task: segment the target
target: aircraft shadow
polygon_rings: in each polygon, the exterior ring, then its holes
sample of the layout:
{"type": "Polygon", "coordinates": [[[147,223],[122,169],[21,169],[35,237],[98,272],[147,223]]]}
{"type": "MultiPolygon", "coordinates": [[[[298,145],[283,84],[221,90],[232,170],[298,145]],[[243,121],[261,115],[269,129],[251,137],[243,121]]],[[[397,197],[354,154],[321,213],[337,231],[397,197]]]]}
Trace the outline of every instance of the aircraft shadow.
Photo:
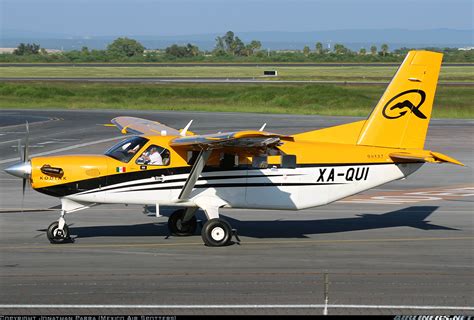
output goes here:
{"type": "MultiPolygon", "coordinates": [[[[434,206],[414,206],[381,214],[360,214],[356,217],[329,219],[301,220],[282,220],[270,221],[266,220],[252,221],[247,221],[239,220],[227,216],[223,216],[238,232],[239,236],[245,236],[255,238],[305,238],[309,235],[348,232],[354,231],[401,227],[410,227],[422,230],[460,230],[452,228],[433,224],[425,220],[440,207],[434,206]]],[[[170,235],[167,226],[167,222],[159,222],[131,225],[123,225],[80,227],[70,226],[70,233],[73,238],[106,237],[121,237],[160,236],[165,237],[170,235]]]]}
{"type": "Polygon", "coordinates": [[[317,234],[325,234],[377,229],[400,227],[410,227],[422,230],[459,230],[453,228],[432,224],[426,220],[439,207],[435,206],[415,206],[380,214],[357,214],[357,217],[329,219],[307,220],[288,220],[266,221],[243,221],[228,217],[224,218],[237,230],[239,235],[257,238],[307,238],[306,235],[317,234]]]}

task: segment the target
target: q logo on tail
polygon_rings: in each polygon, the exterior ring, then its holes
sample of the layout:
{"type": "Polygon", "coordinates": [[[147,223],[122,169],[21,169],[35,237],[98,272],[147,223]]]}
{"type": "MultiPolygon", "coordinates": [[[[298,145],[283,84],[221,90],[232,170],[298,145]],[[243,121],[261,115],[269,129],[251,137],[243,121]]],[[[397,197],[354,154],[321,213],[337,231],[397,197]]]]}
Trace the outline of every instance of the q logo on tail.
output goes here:
{"type": "Polygon", "coordinates": [[[410,111],[417,117],[421,119],[427,119],[427,117],[419,110],[425,101],[426,95],[424,91],[419,89],[411,89],[398,94],[389,100],[385,105],[382,111],[383,116],[388,119],[396,119],[402,117],[410,111]],[[418,104],[411,101],[415,101],[419,100],[418,104]],[[398,98],[403,97],[400,99],[398,98]]]}

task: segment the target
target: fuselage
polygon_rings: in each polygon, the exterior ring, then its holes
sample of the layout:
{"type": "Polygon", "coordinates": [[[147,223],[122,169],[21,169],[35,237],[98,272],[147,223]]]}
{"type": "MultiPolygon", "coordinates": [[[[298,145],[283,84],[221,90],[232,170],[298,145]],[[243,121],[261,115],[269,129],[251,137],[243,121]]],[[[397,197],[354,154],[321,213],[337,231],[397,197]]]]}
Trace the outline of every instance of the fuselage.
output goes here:
{"type": "MultiPolygon", "coordinates": [[[[403,178],[420,168],[423,163],[410,161],[395,163],[388,154],[395,149],[334,143],[308,141],[296,139],[295,141],[286,141],[278,147],[280,155],[249,155],[241,150],[215,150],[193,189],[189,201],[179,204],[193,206],[193,199],[205,196],[216,196],[224,201],[227,207],[242,208],[302,209],[326,204],[391,181],[403,178]]],[[[172,205],[179,202],[178,197],[191,169],[192,153],[178,148],[169,147],[168,142],[172,137],[146,137],[133,155],[126,154],[126,159],[109,152],[109,155],[75,155],[32,158],[31,187],[42,193],[83,203],[154,204],[172,205]],[[162,149],[164,163],[154,165],[142,163],[144,150],[149,150],[154,145],[162,149]],[[61,169],[61,174],[52,172],[49,168],[61,169]]]]}

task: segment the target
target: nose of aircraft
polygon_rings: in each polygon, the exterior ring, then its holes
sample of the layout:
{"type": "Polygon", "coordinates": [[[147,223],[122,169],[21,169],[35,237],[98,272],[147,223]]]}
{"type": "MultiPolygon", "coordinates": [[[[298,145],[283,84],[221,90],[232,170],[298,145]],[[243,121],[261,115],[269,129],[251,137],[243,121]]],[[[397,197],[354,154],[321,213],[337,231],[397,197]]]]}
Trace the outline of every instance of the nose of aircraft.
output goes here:
{"type": "Polygon", "coordinates": [[[31,163],[29,162],[20,162],[15,164],[4,169],[5,172],[11,175],[21,178],[27,178],[31,173],[31,163]]]}

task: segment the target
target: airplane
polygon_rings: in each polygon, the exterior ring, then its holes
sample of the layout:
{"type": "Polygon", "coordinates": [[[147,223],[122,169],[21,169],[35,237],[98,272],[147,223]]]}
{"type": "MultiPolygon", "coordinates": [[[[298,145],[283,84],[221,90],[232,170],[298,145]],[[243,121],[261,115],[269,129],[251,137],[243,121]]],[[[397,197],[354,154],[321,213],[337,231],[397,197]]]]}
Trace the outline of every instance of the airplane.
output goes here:
{"type": "Polygon", "coordinates": [[[405,178],[417,170],[425,163],[448,163],[464,165],[459,161],[441,153],[423,149],[431,115],[442,58],[440,53],[419,50],[409,52],[370,115],[366,120],[290,135],[284,135],[265,131],[265,124],[258,130],[250,130],[199,135],[189,131],[192,120],[181,130],[174,129],[156,121],[124,116],[110,120],[122,133],[132,135],[98,155],[64,155],[28,158],[28,125],[21,162],[4,169],[8,173],[23,179],[23,195],[27,181],[37,191],[61,199],[60,217],[47,228],[47,237],[51,243],[58,244],[72,241],[64,215],[100,204],[126,204],[155,205],[158,217],[161,206],[176,206],[181,207],[169,216],[168,225],[171,235],[188,236],[195,234],[198,225],[196,215],[197,209],[203,209],[207,219],[200,232],[205,245],[215,247],[232,244],[233,231],[231,225],[218,214],[221,208],[298,210],[325,205],[392,181],[405,178]]]}

